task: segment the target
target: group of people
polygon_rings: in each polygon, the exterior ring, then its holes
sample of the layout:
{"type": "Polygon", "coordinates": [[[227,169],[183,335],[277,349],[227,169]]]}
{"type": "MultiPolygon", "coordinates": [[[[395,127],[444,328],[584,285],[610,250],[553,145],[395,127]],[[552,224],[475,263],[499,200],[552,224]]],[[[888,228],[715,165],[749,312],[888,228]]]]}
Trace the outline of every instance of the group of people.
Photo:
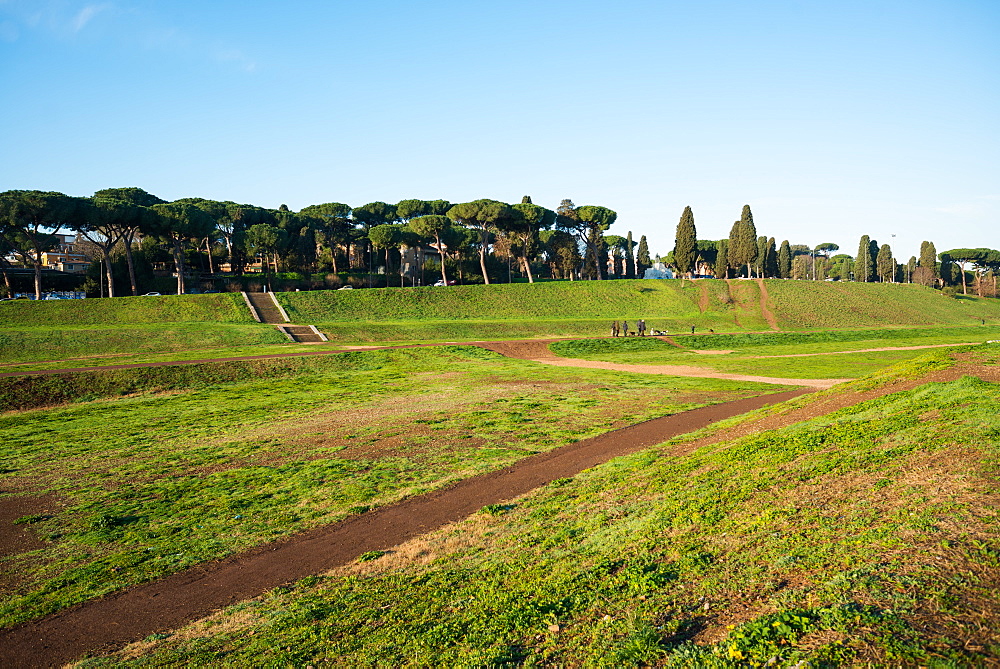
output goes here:
{"type": "MultiPolygon", "coordinates": [[[[627,321],[622,321],[620,326],[617,320],[611,324],[611,336],[615,337],[622,336],[629,336],[630,332],[630,327],[627,321]]],[[[646,324],[644,319],[636,320],[635,329],[631,334],[634,336],[645,336],[646,328],[646,324]]]]}

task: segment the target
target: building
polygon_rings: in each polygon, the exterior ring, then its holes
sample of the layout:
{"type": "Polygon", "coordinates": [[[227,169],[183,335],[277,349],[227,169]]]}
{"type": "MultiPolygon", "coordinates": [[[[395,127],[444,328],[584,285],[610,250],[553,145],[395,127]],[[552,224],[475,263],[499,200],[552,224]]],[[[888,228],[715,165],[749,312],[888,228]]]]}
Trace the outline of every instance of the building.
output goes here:
{"type": "Polygon", "coordinates": [[[56,234],[55,237],[60,239],[56,249],[42,253],[42,264],[44,268],[70,273],[85,274],[92,260],[80,252],[78,239],[73,235],[56,234]]]}

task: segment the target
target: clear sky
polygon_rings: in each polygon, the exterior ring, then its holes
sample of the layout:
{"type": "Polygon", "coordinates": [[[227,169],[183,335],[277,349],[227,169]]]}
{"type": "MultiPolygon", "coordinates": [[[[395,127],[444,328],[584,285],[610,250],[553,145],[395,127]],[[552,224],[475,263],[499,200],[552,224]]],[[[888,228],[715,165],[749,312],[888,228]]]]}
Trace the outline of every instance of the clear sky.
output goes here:
{"type": "Polygon", "coordinates": [[[610,207],[620,214],[610,233],[647,235],[652,253],[669,252],[683,206],[692,206],[700,239],[724,238],[745,204],[751,204],[759,234],[810,245],[833,241],[853,256],[862,233],[892,245],[899,261],[918,253],[920,240],[933,240],[939,251],[961,246],[1000,246],[1000,0],[681,1],[452,1],[352,0],[266,2],[251,0],[0,0],[0,189],[42,189],[83,196],[105,187],[138,186],[166,199],[197,197],[293,208],[331,201],[358,204],[414,198],[462,201],[485,197],[516,203],[525,194],[554,209],[562,198],[610,207]]]}

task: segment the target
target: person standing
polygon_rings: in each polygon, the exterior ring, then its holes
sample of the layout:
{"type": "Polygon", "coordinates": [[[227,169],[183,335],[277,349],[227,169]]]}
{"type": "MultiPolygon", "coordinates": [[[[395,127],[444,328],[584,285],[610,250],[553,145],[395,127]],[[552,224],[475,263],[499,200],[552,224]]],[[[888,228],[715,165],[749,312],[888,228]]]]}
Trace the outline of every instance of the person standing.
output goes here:
{"type": "Polygon", "coordinates": [[[622,332],[624,337],[628,337],[628,331],[629,327],[627,321],[623,321],[622,324],[622,332]]]}
{"type": "Polygon", "coordinates": [[[637,326],[638,336],[643,337],[646,328],[644,319],[639,319],[637,322],[637,326]]]}
{"type": "Polygon", "coordinates": [[[619,336],[619,324],[617,320],[614,320],[611,325],[611,337],[615,337],[619,336]]]}

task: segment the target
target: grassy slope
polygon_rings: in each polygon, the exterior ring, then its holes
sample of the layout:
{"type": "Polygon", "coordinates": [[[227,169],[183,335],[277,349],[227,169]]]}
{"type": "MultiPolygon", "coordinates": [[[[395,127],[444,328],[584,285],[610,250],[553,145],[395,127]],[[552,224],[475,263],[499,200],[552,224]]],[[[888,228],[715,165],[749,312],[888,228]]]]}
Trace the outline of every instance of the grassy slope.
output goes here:
{"type": "Polygon", "coordinates": [[[772,390],[770,386],[559,369],[508,359],[475,347],[365,352],[288,360],[90,372],[66,377],[31,377],[7,380],[9,397],[47,400],[60,393],[84,401],[56,408],[0,414],[0,488],[30,495],[55,494],[64,506],[52,516],[24,519],[46,542],[45,548],[0,560],[0,579],[6,590],[0,606],[0,625],[7,625],[322,523],[334,522],[358,507],[381,504],[479,472],[498,468],[530,454],[625,425],[700,405],[772,390]]]}
{"type": "MultiPolygon", "coordinates": [[[[278,294],[294,322],[317,323],[334,342],[399,342],[597,336],[607,334],[611,320],[646,318],[648,327],[686,333],[693,324],[701,331],[734,332],[771,329],[760,306],[760,292],[757,281],[614,281],[594,282],[553,282],[526,284],[303,292],[278,294]]],[[[285,340],[274,329],[254,322],[238,294],[150,297],[76,301],[14,302],[0,304],[0,358],[6,362],[28,362],[89,356],[162,353],[191,349],[219,349],[220,357],[231,346],[280,344],[285,340]],[[117,328],[138,328],[131,331],[113,332],[117,328]]],[[[769,305],[782,329],[907,325],[967,325],[983,318],[992,323],[1000,322],[1000,300],[952,299],[921,286],[788,281],[768,281],[769,305]]]]}
{"type": "Polygon", "coordinates": [[[255,322],[238,292],[206,295],[149,296],[83,300],[19,301],[0,303],[0,360],[10,363],[77,358],[106,355],[130,355],[246,345],[282,344],[288,339],[272,327],[255,322]]]}
{"type": "MultiPolygon", "coordinates": [[[[996,621],[1000,613],[1000,502],[994,482],[1000,468],[999,386],[967,378],[887,396],[789,427],[704,447],[684,457],[670,457],[668,446],[625,457],[538,490],[507,506],[493,508],[388,554],[276,590],[166,638],[150,639],[132,649],[137,666],[162,666],[170,663],[301,665],[329,662],[361,666],[479,666],[500,664],[614,666],[834,666],[839,664],[969,666],[1000,659],[996,621]]],[[[940,353],[899,372],[905,375],[941,366],[940,353]]],[[[118,665],[124,655],[92,663],[118,665]]],[[[995,366],[997,353],[980,354],[995,366]]]]}
{"type": "Polygon", "coordinates": [[[150,324],[187,322],[253,323],[253,319],[240,293],[221,293],[204,295],[156,296],[127,297],[83,300],[17,301],[0,303],[0,328],[39,327],[70,327],[150,324]]]}
{"type": "MultiPolygon", "coordinates": [[[[701,330],[733,331],[770,329],[760,306],[760,291],[756,281],[614,281],[594,282],[560,282],[479,286],[286,293],[277,295],[294,321],[322,324],[324,331],[335,336],[359,341],[488,337],[603,335],[612,320],[645,318],[650,328],[686,331],[693,324],[701,330]]],[[[783,329],[902,325],[969,324],[983,318],[990,322],[1000,322],[1000,301],[974,298],[953,299],[917,285],[852,284],[767,280],[768,304],[783,329]]]]}

